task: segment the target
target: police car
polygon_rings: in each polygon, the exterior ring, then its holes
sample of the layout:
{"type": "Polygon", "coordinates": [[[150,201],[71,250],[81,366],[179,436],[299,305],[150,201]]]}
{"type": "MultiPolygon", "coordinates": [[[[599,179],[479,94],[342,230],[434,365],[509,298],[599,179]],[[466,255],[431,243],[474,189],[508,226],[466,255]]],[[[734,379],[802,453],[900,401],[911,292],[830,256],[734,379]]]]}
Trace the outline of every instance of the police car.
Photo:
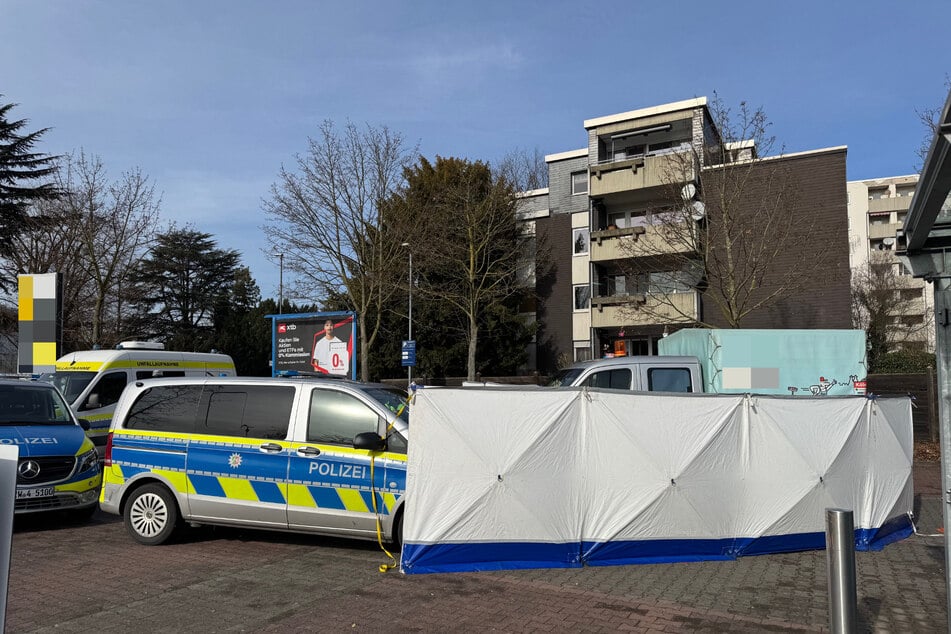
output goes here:
{"type": "Polygon", "coordinates": [[[55,387],[46,383],[14,379],[0,379],[0,444],[17,446],[19,450],[15,504],[15,514],[22,514],[58,510],[68,511],[79,518],[88,518],[96,510],[101,482],[101,474],[95,448],[84,432],[83,421],[77,421],[61,394],[55,387]]]}
{"type": "Polygon", "coordinates": [[[403,497],[405,489],[408,419],[404,392],[386,385],[316,379],[218,377],[214,378],[161,378],[136,381],[126,388],[118,403],[106,444],[101,509],[122,516],[129,534],[141,544],[156,545],[168,541],[182,523],[226,525],[371,539],[381,538],[398,544],[401,539],[403,497]]]}

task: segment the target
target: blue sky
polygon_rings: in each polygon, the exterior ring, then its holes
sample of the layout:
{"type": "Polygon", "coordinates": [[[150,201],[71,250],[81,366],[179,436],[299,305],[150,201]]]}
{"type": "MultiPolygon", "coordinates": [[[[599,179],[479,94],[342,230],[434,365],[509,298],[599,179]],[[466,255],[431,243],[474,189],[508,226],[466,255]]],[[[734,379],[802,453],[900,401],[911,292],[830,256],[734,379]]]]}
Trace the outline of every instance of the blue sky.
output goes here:
{"type": "Polygon", "coordinates": [[[920,164],[916,152],[924,133],[915,111],[943,105],[951,59],[947,42],[947,0],[777,3],[768,1],[566,2],[559,1],[405,2],[232,1],[0,0],[0,91],[3,101],[21,104],[12,114],[30,120],[30,129],[51,127],[38,150],[55,155],[81,149],[101,157],[113,176],[138,166],[162,193],[162,218],[214,234],[221,247],[238,249],[266,296],[277,297],[278,267],[264,256],[262,203],[283,164],[290,167],[324,120],[388,125],[431,158],[437,155],[494,161],[517,148],[549,154],[585,147],[583,120],[717,92],[728,105],[745,101],[764,109],[787,153],[847,144],[849,180],[911,174],[920,164]]]}

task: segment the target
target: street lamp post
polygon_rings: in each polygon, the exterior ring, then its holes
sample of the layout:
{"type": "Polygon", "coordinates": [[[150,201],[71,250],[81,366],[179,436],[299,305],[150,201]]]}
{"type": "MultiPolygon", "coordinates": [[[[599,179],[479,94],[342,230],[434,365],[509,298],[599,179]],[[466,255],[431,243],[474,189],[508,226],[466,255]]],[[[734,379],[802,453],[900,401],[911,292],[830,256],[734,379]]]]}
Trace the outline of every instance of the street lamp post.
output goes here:
{"type": "MultiPolygon", "coordinates": [[[[413,278],[413,263],[412,252],[410,249],[409,252],[408,292],[408,336],[407,341],[412,341],[412,300],[413,278]]],[[[412,386],[412,365],[407,365],[408,377],[408,386],[412,386]]],[[[411,244],[404,242],[401,246],[409,248],[411,244]]]]}
{"type": "Polygon", "coordinates": [[[279,258],[279,291],[278,314],[282,314],[283,300],[283,262],[284,256],[283,252],[278,254],[279,258]]]}

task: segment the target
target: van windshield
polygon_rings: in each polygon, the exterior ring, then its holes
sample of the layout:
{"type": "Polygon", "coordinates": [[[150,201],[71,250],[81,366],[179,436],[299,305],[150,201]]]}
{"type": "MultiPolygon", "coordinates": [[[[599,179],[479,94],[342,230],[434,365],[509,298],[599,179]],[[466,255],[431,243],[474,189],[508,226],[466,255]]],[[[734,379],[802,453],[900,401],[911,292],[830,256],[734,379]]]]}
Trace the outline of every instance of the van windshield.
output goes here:
{"type": "Polygon", "coordinates": [[[75,371],[73,372],[63,372],[45,373],[39,376],[39,380],[51,383],[59,389],[69,403],[73,403],[96,376],[96,372],[75,371]]]}
{"type": "Polygon", "coordinates": [[[409,409],[405,406],[407,397],[406,393],[397,388],[367,388],[365,393],[381,404],[385,408],[394,414],[399,412],[399,418],[408,424],[409,420],[409,409]]]}
{"type": "Polygon", "coordinates": [[[0,426],[13,425],[67,425],[74,424],[66,404],[59,393],[47,386],[32,385],[25,383],[21,385],[0,385],[0,426]]]}
{"type": "Polygon", "coordinates": [[[578,377],[579,377],[583,370],[579,368],[566,368],[555,373],[547,385],[549,387],[554,387],[571,386],[578,377]]]}

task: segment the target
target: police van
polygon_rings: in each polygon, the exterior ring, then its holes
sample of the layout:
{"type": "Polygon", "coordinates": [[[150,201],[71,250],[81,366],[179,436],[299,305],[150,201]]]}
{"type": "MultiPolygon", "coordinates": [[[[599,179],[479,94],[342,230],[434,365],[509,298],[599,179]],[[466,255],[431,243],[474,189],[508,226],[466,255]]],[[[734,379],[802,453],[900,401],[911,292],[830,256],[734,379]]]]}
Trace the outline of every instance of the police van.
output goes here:
{"type": "Polygon", "coordinates": [[[14,508],[15,515],[48,511],[66,511],[80,518],[88,518],[96,510],[101,481],[101,475],[96,450],[83,431],[84,421],[77,421],[61,394],[49,384],[19,379],[0,379],[0,444],[17,446],[19,450],[14,508]]]}
{"type": "Polygon", "coordinates": [[[53,383],[65,396],[75,414],[89,422],[88,436],[101,452],[120,395],[127,384],[133,381],[151,377],[232,376],[236,374],[234,363],[230,356],[218,353],[203,353],[167,351],[163,344],[155,342],[127,341],[117,345],[115,349],[79,351],[65,355],[56,361],[55,372],[41,375],[40,379],[53,383]]]}
{"type": "Polygon", "coordinates": [[[181,523],[225,525],[374,539],[401,542],[403,497],[405,489],[408,424],[404,392],[391,386],[314,378],[248,377],[157,379],[132,382],[124,392],[118,404],[106,444],[100,509],[123,517],[128,532],[138,542],[153,546],[167,541],[181,523]]]}

